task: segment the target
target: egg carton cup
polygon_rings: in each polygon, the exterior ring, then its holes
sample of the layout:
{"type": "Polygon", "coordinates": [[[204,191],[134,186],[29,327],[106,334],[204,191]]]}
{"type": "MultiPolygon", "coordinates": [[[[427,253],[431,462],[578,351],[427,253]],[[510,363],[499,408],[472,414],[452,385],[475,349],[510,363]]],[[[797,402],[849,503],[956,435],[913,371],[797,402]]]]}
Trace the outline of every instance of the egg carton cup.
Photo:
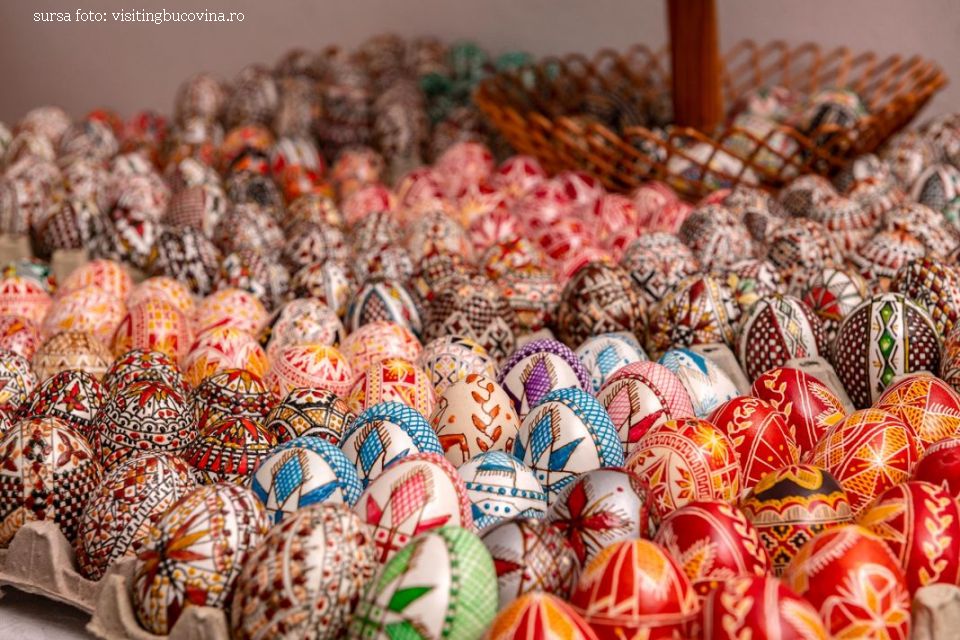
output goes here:
{"type": "Polygon", "coordinates": [[[960,629],[960,587],[949,584],[933,584],[918,589],[912,604],[912,617],[911,640],[947,640],[957,637],[957,629],[960,629]]]}
{"type": "Polygon", "coordinates": [[[710,343],[689,346],[690,350],[708,359],[718,366],[731,380],[741,395],[750,395],[751,385],[735,356],[728,346],[723,343],[710,343]]]}
{"type": "Polygon", "coordinates": [[[13,261],[32,257],[32,251],[30,245],[29,239],[26,235],[0,234],[0,258],[4,261],[13,261]]]}
{"type": "Polygon", "coordinates": [[[835,370],[829,362],[820,357],[790,359],[783,366],[790,368],[798,369],[820,380],[831,391],[837,396],[847,414],[853,413],[856,409],[849,397],[835,370]]]}

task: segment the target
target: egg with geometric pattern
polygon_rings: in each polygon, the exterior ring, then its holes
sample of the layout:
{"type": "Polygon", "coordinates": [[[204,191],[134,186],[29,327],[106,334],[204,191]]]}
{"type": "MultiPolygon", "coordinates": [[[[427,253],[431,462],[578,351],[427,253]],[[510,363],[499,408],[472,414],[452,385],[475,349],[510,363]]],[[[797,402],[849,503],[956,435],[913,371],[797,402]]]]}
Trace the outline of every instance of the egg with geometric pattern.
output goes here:
{"type": "Polygon", "coordinates": [[[89,443],[93,438],[93,427],[96,415],[105,401],[105,393],[101,384],[96,378],[81,370],[68,369],[48,378],[31,392],[25,403],[21,405],[15,415],[17,420],[33,417],[49,416],[58,418],[76,429],[89,443]]]}
{"type": "Polygon", "coordinates": [[[253,336],[247,332],[237,328],[224,326],[211,328],[199,334],[181,361],[184,377],[192,386],[197,387],[210,376],[222,371],[232,369],[243,369],[261,378],[267,372],[268,362],[266,354],[253,336]]]}
{"type": "Polygon", "coordinates": [[[784,365],[789,359],[827,356],[828,344],[820,320],[805,303],[796,298],[779,294],[760,297],[751,307],[738,329],[737,342],[738,359],[748,379],[753,381],[767,370],[784,365]]]}
{"type": "Polygon", "coordinates": [[[193,416],[196,421],[198,431],[203,431],[211,424],[232,418],[247,418],[261,425],[275,403],[275,397],[268,392],[262,380],[256,375],[244,369],[226,369],[207,377],[191,394],[190,401],[193,416]]]}
{"type": "Polygon", "coordinates": [[[591,337],[576,349],[576,354],[590,376],[590,386],[586,389],[594,394],[598,393],[605,383],[620,369],[632,363],[649,360],[642,346],[633,334],[622,332],[614,332],[591,337]]]}
{"type": "Polygon", "coordinates": [[[112,353],[118,357],[135,348],[161,352],[177,361],[186,354],[193,340],[193,333],[189,321],[181,311],[170,302],[157,298],[149,298],[130,308],[117,325],[112,337],[112,353]]]}
{"type": "Polygon", "coordinates": [[[731,378],[711,359],[696,352],[686,349],[672,349],[663,354],[658,361],[678,378],[686,389],[693,406],[694,414],[700,418],[705,418],[721,404],[740,395],[731,378]]]}
{"type": "Polygon", "coordinates": [[[303,436],[319,436],[338,446],[344,432],[357,417],[349,409],[344,401],[331,391],[311,388],[292,389],[283,400],[271,409],[264,419],[264,425],[277,437],[279,444],[303,436]]]}
{"type": "Polygon", "coordinates": [[[184,459],[193,467],[202,483],[209,484],[224,482],[246,485],[250,475],[277,444],[275,436],[258,423],[243,417],[232,417],[221,421],[211,422],[183,452],[184,459]]]}
{"type": "Polygon", "coordinates": [[[496,377],[497,365],[495,361],[479,343],[461,336],[443,336],[426,344],[416,361],[417,366],[426,371],[430,378],[438,397],[451,385],[465,378],[470,374],[477,374],[492,378],[496,377]]]}
{"type": "Polygon", "coordinates": [[[357,372],[359,376],[346,397],[347,402],[352,411],[359,413],[365,409],[383,402],[394,401],[404,403],[425,416],[430,416],[436,403],[436,395],[428,375],[410,361],[398,358],[391,358],[371,365],[363,372],[357,372]]]}
{"type": "Polygon", "coordinates": [[[874,405],[875,408],[889,412],[900,418],[911,427],[924,447],[945,439],[960,435],[960,395],[950,386],[941,379],[925,373],[919,373],[903,377],[887,388],[874,405]]]}
{"type": "Polygon", "coordinates": [[[464,482],[471,503],[474,523],[478,531],[505,520],[516,518],[543,518],[547,509],[547,496],[533,472],[510,454],[502,451],[488,451],[477,455],[457,468],[457,473],[464,482]]]}
{"type": "Polygon", "coordinates": [[[548,339],[538,339],[527,343],[514,352],[501,366],[496,381],[506,391],[521,421],[533,407],[538,405],[547,394],[555,389],[574,387],[590,391],[589,377],[581,362],[574,352],[561,342],[548,339]]]}
{"type": "Polygon", "coordinates": [[[491,625],[489,632],[489,640],[538,640],[542,638],[561,638],[565,640],[598,640],[597,635],[580,615],[564,600],[548,593],[534,591],[520,597],[501,610],[491,625]]]}

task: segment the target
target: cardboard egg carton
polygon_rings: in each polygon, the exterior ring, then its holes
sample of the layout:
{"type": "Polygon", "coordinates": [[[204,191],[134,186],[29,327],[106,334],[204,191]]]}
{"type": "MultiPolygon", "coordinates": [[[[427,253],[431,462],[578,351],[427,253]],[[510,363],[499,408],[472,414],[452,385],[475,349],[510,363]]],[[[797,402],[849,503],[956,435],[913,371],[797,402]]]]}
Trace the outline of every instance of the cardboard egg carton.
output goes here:
{"type": "Polygon", "coordinates": [[[32,521],[20,528],[6,549],[0,549],[0,590],[6,586],[63,603],[92,615],[86,631],[103,640],[155,640],[166,638],[173,640],[229,640],[229,634],[226,616],[223,610],[211,607],[187,607],[168,636],[155,635],[143,629],[137,619],[132,598],[132,581],[135,562],[134,558],[126,558],[114,563],[100,581],[89,580],[78,571],[74,550],[56,524],[50,521],[32,521]]]}
{"type": "Polygon", "coordinates": [[[740,395],[750,395],[751,385],[735,356],[728,346],[723,343],[711,343],[709,344],[699,344],[686,347],[691,351],[707,358],[715,364],[730,378],[740,395]]]}

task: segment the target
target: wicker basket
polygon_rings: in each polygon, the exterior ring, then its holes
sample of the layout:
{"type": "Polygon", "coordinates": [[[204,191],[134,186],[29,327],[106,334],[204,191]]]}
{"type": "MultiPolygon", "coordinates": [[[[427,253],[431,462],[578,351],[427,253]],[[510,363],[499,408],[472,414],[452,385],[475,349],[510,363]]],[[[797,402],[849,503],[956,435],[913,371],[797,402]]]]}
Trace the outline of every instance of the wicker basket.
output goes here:
{"type": "Polygon", "coordinates": [[[855,90],[870,113],[848,128],[827,123],[806,134],[789,125],[774,125],[762,136],[729,124],[712,133],[685,127],[668,127],[664,137],[643,126],[625,126],[619,131],[611,130],[597,119],[584,117],[584,97],[629,87],[630,99],[654,111],[669,101],[669,53],[665,50],[655,52],[639,44],[622,54],[609,50],[600,51],[592,60],[580,55],[544,59],[537,64],[487,78],[475,91],[475,102],[519,153],[535,155],[549,172],[578,168],[596,174],[611,190],[626,191],[650,179],[664,180],[686,196],[695,199],[719,187],[751,182],[775,191],[796,175],[813,172],[828,175],[836,172],[855,156],[872,151],[907,124],[947,80],[937,64],[919,57],[891,56],[881,60],[873,53],[854,55],[843,47],[827,52],[812,44],[791,47],[780,41],[762,46],[745,40],[724,56],[722,82],[725,113],[750,91],[779,85],[805,96],[829,87],[855,90]],[[725,159],[725,153],[741,161],[725,159]]]}

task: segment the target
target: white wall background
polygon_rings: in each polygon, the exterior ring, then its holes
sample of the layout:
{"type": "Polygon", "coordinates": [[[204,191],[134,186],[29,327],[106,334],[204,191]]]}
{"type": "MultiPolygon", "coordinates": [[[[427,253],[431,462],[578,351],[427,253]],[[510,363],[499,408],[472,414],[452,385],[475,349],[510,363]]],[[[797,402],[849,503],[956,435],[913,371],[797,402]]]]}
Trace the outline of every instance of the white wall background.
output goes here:
{"type": "MultiPolygon", "coordinates": [[[[197,70],[209,70],[229,78],[249,62],[273,62],[293,45],[317,49],[329,44],[355,45],[373,34],[391,30],[403,35],[436,35],[448,40],[471,38],[495,52],[522,48],[536,54],[580,52],[591,53],[602,47],[622,48],[637,41],[659,46],[667,40],[665,9],[663,0],[146,0],[0,0],[0,120],[12,123],[28,109],[41,104],[59,104],[77,116],[97,106],[113,107],[125,115],[147,106],[169,111],[178,82],[197,70]],[[46,24],[33,22],[33,11],[74,11],[78,8],[106,11],[134,9],[243,11],[247,17],[242,24],[46,24]]],[[[960,0],[718,0],[721,40],[724,48],[745,37],[762,42],[780,38],[795,44],[810,40],[826,46],[846,45],[856,52],[871,50],[881,53],[917,53],[937,60],[955,82],[944,90],[924,115],[960,109],[960,0]]]]}

